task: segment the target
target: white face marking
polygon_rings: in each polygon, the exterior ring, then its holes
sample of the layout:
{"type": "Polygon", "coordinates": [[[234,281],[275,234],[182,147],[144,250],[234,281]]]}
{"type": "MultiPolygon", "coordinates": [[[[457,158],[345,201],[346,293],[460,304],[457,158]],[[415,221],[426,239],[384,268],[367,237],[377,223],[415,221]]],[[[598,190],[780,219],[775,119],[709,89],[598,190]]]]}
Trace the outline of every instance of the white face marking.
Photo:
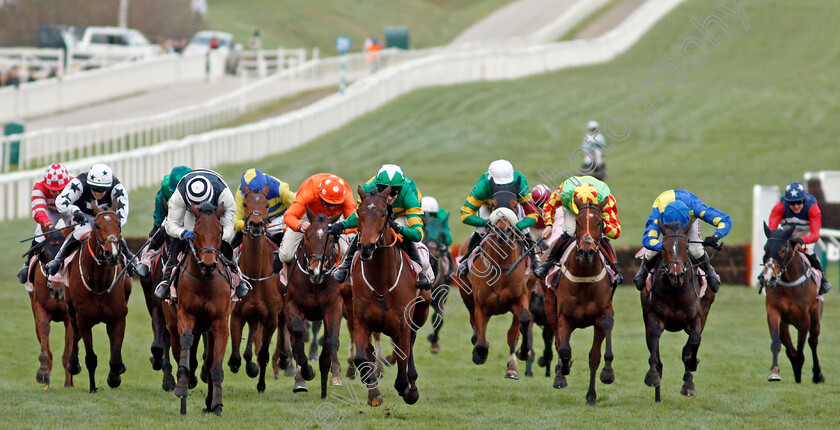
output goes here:
{"type": "Polygon", "coordinates": [[[324,235],[324,230],[321,228],[316,231],[316,233],[319,239],[322,239],[324,235]]]}
{"type": "Polygon", "coordinates": [[[111,246],[111,251],[112,255],[118,255],[119,252],[116,245],[113,242],[111,246]]]}
{"type": "Polygon", "coordinates": [[[110,215],[106,215],[103,218],[105,219],[103,220],[110,221],[111,219],[110,215]]]}
{"type": "Polygon", "coordinates": [[[371,203],[368,205],[368,209],[373,209],[375,208],[375,204],[371,203]]]}

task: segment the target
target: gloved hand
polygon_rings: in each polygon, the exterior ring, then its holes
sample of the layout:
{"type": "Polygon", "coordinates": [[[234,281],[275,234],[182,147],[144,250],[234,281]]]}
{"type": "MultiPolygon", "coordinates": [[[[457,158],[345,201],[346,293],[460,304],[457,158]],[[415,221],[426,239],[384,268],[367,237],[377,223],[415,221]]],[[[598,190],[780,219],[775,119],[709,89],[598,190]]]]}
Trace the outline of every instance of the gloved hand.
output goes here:
{"type": "Polygon", "coordinates": [[[401,226],[393,219],[389,219],[389,227],[393,229],[395,232],[400,233],[401,226]]]}
{"type": "Polygon", "coordinates": [[[481,221],[479,227],[486,227],[488,224],[488,220],[483,218],[481,218],[481,221]]]}
{"type": "Polygon", "coordinates": [[[48,223],[41,224],[42,233],[43,232],[47,232],[52,231],[54,227],[51,223],[47,222],[48,223]]]}
{"type": "Polygon", "coordinates": [[[804,242],[802,238],[791,238],[791,242],[800,246],[803,247],[805,246],[804,242]]]}
{"type": "Polygon", "coordinates": [[[181,234],[181,238],[184,240],[191,240],[195,237],[195,233],[192,231],[186,230],[181,234]]]}
{"type": "Polygon", "coordinates": [[[719,237],[712,235],[713,236],[709,236],[704,239],[702,244],[704,247],[708,247],[717,248],[717,244],[719,239],[719,237]]]}
{"type": "Polygon", "coordinates": [[[530,219],[526,218],[525,218],[516,223],[515,228],[518,230],[522,230],[522,229],[530,227],[530,219]]]}
{"type": "Polygon", "coordinates": [[[77,211],[73,213],[72,218],[74,222],[80,225],[82,225],[86,224],[87,220],[84,214],[80,211],[77,211]]]}
{"type": "Polygon", "coordinates": [[[338,222],[328,226],[327,231],[328,233],[332,235],[337,235],[335,236],[342,234],[345,228],[343,223],[342,222],[338,222]]]}

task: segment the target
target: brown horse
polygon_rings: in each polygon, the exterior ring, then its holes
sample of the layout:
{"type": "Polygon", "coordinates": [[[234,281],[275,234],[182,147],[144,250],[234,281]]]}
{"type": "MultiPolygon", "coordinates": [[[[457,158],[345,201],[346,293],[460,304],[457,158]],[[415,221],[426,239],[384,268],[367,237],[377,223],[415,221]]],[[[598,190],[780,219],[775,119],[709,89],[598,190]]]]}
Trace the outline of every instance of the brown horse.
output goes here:
{"type": "Polygon", "coordinates": [[[370,341],[372,332],[380,332],[392,338],[397,357],[398,371],[394,386],[397,392],[407,404],[415,404],[420,396],[416,385],[417,373],[414,361],[413,348],[418,329],[425,324],[431,301],[431,292],[418,290],[406,255],[396,244],[400,239],[390,225],[392,214],[386,200],[390,193],[390,186],[381,192],[374,191],[368,194],[360,186],[357,190],[362,202],[357,209],[360,253],[359,258],[353,263],[352,280],[353,316],[354,323],[352,333],[356,351],[354,362],[362,380],[368,387],[368,404],[373,407],[382,404],[382,397],[377,387],[378,380],[374,375],[374,351],[370,341]]]}
{"type": "Polygon", "coordinates": [[[509,355],[505,377],[511,379],[519,379],[517,360],[527,360],[530,352],[530,345],[527,330],[531,320],[529,308],[529,292],[526,286],[526,264],[519,259],[524,253],[519,241],[519,233],[514,226],[517,221],[513,208],[516,208],[518,183],[512,187],[503,185],[494,190],[493,210],[487,225],[489,232],[482,242],[469,257],[473,264],[466,278],[457,275],[453,277],[454,284],[458,286],[462,299],[470,314],[470,322],[474,332],[472,339],[474,346],[472,357],[473,362],[480,365],[485,363],[489,353],[489,344],[486,338],[487,324],[492,316],[512,312],[513,318],[507,336],[509,355]],[[521,334],[522,343],[517,355],[516,344],[521,334]]]}
{"type": "Polygon", "coordinates": [[[339,338],[343,307],[340,286],[330,275],[333,268],[339,260],[336,237],[326,232],[328,226],[338,220],[341,214],[328,217],[322,214],[316,215],[306,208],[306,213],[310,224],[295,255],[295,259],[289,269],[289,280],[284,310],[286,325],[290,327],[293,338],[293,353],[303,379],[308,381],[314,379],[314,371],[308,360],[304,345],[304,338],[306,334],[305,320],[323,320],[325,325],[324,344],[319,359],[319,365],[321,388],[321,398],[326,398],[328,373],[332,370],[333,376],[330,382],[333,386],[343,385],[341,378],[338,358],[339,338]]]}
{"type": "Polygon", "coordinates": [[[205,351],[204,368],[210,363],[205,412],[211,412],[220,416],[222,412],[222,384],[224,377],[222,362],[228,339],[228,321],[231,311],[231,286],[219,260],[222,256],[219,251],[222,239],[222,225],[220,220],[225,207],[221,204],[215,211],[206,203],[201,209],[194,207],[189,208],[195,218],[195,235],[187,252],[186,263],[178,273],[178,291],[177,304],[173,303],[177,318],[171,318],[168,312],[167,323],[171,338],[181,340],[172,344],[173,355],[178,357],[178,379],[173,394],[181,399],[181,415],[186,414],[186,398],[189,394],[187,385],[192,385],[191,371],[194,375],[196,337],[207,332],[207,343],[205,351]]]}
{"type": "Polygon", "coordinates": [[[163,303],[153,295],[155,287],[163,278],[163,268],[169,249],[168,245],[164,245],[161,253],[154,261],[148,278],[139,277],[143,291],[147,309],[151,318],[153,337],[150,360],[153,370],[161,370],[163,374],[161,388],[166,391],[172,391],[175,385],[170,358],[170,351],[171,345],[169,333],[166,324],[163,303]]]}
{"type": "Polygon", "coordinates": [[[767,317],[771,338],[771,349],[773,360],[769,381],[781,381],[778,363],[778,355],[783,343],[793,368],[795,382],[800,384],[804,357],[804,345],[807,336],[813,358],[813,383],[825,382],[818,359],[817,348],[824,302],[817,298],[818,283],[808,274],[808,268],[798,252],[795,244],[791,241],[793,229],[771,231],[765,223],[765,234],[768,239],[763,260],[765,268],[759,277],[760,284],[765,288],[767,317]],[[796,348],[792,344],[789,328],[791,324],[799,332],[796,348]]]}
{"type": "MultiPolygon", "coordinates": [[[[105,323],[110,341],[111,350],[107,383],[113,389],[121,384],[121,374],[126,371],[121,354],[121,350],[125,332],[125,320],[128,310],[127,304],[131,290],[131,278],[124,275],[124,262],[119,249],[119,243],[121,239],[121,228],[120,219],[116,212],[119,203],[115,203],[109,210],[102,210],[93,203],[92,208],[95,217],[90,235],[82,241],[80,249],[68,265],[68,291],[65,297],[77,337],[81,336],[85,347],[85,364],[89,373],[90,393],[96,392],[95,371],[97,364],[97,357],[93,349],[92,327],[99,323],[105,323]]],[[[74,346],[70,362],[78,361],[78,348],[74,346]]]]}
{"type": "Polygon", "coordinates": [[[449,249],[443,242],[431,238],[424,243],[426,243],[432,259],[435,263],[433,266],[435,277],[432,286],[432,307],[434,311],[432,322],[433,331],[428,335],[428,339],[431,344],[430,351],[433,355],[440,353],[439,334],[444,321],[444,311],[446,298],[449,296],[449,281],[451,281],[451,273],[453,269],[454,256],[452,257],[449,249]]]}
{"type": "Polygon", "coordinates": [[[43,267],[58,251],[64,240],[60,231],[54,231],[45,235],[45,241],[40,244],[36,250],[37,254],[32,257],[38,259],[31,277],[34,289],[30,296],[32,309],[35,321],[36,334],[42,350],[39,355],[40,366],[36,374],[36,381],[45,384],[46,389],[50,387],[50,376],[53,362],[49,342],[50,322],[63,322],[65,327],[65,346],[62,358],[62,363],[65,370],[65,387],[73,387],[73,376],[79,373],[81,369],[77,356],[75,361],[70,361],[73,350],[78,345],[74,340],[74,331],[64,298],[64,284],[49,283],[43,267]]]}
{"type": "Polygon", "coordinates": [[[257,376],[254,370],[258,370],[259,378],[256,389],[261,393],[265,391],[265,377],[269,362],[271,339],[278,325],[279,315],[283,307],[283,298],[277,287],[280,278],[272,272],[272,263],[274,247],[266,235],[267,217],[269,206],[267,195],[268,189],[267,185],[261,190],[253,190],[243,187],[244,199],[244,228],[240,258],[240,268],[243,277],[251,283],[252,289],[250,294],[236,303],[231,314],[230,331],[232,350],[227,364],[233,373],[237,373],[242,362],[239,354],[243,325],[247,322],[253,332],[255,324],[261,324],[260,339],[254,339],[254,345],[257,352],[258,369],[254,369],[249,360],[246,370],[249,377],[257,376]]]}
{"type": "Polygon", "coordinates": [[[662,364],[659,351],[659,340],[665,330],[673,332],[684,331],[689,335],[688,340],[682,351],[682,358],[685,366],[684,383],[681,389],[681,394],[691,397],[696,395],[692,372],[696,371],[699,361],[697,354],[701,341],[701,335],[711,306],[716,295],[709,288],[701,295],[701,284],[696,267],[689,259],[687,234],[692,224],[691,222],[681,229],[678,222],[664,224],[656,221],[662,234],[662,253],[653,275],[651,286],[643,289],[641,293],[641,301],[648,348],[650,352],[649,362],[650,368],[645,377],[645,384],[655,388],[655,401],[660,402],[660,385],[662,374],[662,364]]]}
{"type": "Polygon", "coordinates": [[[562,389],[568,385],[566,377],[570,372],[572,361],[570,340],[572,332],[576,329],[594,326],[594,337],[589,356],[590,381],[586,399],[587,405],[597,406],[597,396],[595,388],[595,375],[600,364],[602,340],[606,339],[605,364],[599,379],[606,384],[614,383],[615,375],[612,367],[613,355],[611,341],[611,333],[614,322],[614,313],[612,305],[610,280],[600,253],[603,225],[601,212],[608,200],[595,204],[583,203],[575,196],[575,203],[580,210],[576,219],[576,240],[564,267],[555,275],[560,277],[556,289],[549,287],[545,289],[545,305],[547,317],[553,328],[560,366],[557,370],[553,387],[562,389]]]}

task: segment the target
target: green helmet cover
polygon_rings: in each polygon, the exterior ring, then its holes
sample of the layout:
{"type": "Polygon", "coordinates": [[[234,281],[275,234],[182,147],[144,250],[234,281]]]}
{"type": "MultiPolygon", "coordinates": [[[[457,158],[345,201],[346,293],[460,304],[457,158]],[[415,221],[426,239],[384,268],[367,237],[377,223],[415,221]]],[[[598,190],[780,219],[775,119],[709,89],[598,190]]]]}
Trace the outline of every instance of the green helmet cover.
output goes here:
{"type": "Polygon", "coordinates": [[[392,164],[386,164],[381,167],[376,176],[375,181],[376,185],[389,185],[393,187],[402,187],[405,183],[405,177],[400,167],[392,164]]]}

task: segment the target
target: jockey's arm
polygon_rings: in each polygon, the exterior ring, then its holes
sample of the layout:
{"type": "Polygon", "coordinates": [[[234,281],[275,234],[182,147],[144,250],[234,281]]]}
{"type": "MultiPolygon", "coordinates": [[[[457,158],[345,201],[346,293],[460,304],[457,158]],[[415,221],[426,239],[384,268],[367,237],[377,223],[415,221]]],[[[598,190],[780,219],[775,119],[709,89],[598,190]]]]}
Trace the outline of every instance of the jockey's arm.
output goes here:
{"type": "Polygon", "coordinates": [[[768,227],[772,230],[777,230],[782,221],[784,216],[785,211],[783,201],[779,201],[773,208],[770,214],[768,221],[768,227]]]}
{"type": "Polygon", "coordinates": [[[235,193],[235,198],[234,200],[236,209],[234,219],[234,231],[242,231],[244,228],[244,196],[242,192],[240,186],[235,193]]]}
{"type": "Polygon", "coordinates": [[[726,214],[712,207],[700,204],[700,207],[693,208],[695,216],[703,220],[703,221],[716,227],[714,234],[720,238],[725,237],[730,231],[732,224],[731,218],[726,214]]]}
{"type": "Polygon", "coordinates": [[[82,185],[78,178],[74,178],[59,195],[56,199],[56,208],[61,214],[69,216],[80,210],[80,208],[74,204],[82,194],[82,185]]]}
{"type": "Polygon", "coordinates": [[[549,198],[543,206],[542,208],[543,214],[543,218],[547,227],[552,227],[554,220],[554,215],[558,207],[562,205],[560,197],[562,190],[562,186],[553,191],[549,198]]]}
{"type": "Polygon", "coordinates": [[[155,198],[155,206],[153,216],[153,227],[161,227],[163,222],[166,217],[167,213],[167,206],[164,200],[163,192],[159,190],[155,198]]]}
{"type": "Polygon", "coordinates": [[[44,228],[51,224],[47,211],[46,197],[43,190],[36,185],[31,192],[31,206],[32,216],[35,222],[39,224],[44,228]]]}
{"type": "Polygon", "coordinates": [[[647,220],[642,243],[644,248],[654,251],[660,251],[662,247],[660,239],[659,240],[660,232],[656,222],[660,217],[660,213],[658,208],[654,207],[651,214],[647,220]]]}
{"type": "Polygon", "coordinates": [[[439,216],[441,213],[445,214],[441,222],[442,227],[443,239],[444,245],[449,246],[452,244],[452,239],[448,220],[450,216],[442,209],[438,211],[439,216]]]}
{"type": "Polygon", "coordinates": [[[119,202],[119,206],[117,212],[119,218],[121,226],[126,224],[129,213],[129,203],[128,194],[122,184],[118,182],[112,189],[111,193],[112,197],[112,202],[119,202]]]}
{"type": "Polygon", "coordinates": [[[186,213],[186,206],[180,193],[175,192],[169,200],[168,205],[168,213],[163,223],[163,226],[167,234],[172,237],[180,239],[184,231],[187,231],[182,227],[186,213]]]}
{"type": "Polygon", "coordinates": [[[221,222],[223,229],[222,239],[226,242],[230,243],[234,236],[235,230],[234,231],[235,217],[237,210],[236,203],[230,188],[226,188],[221,194],[219,198],[219,205],[224,205],[225,210],[223,215],[221,218],[221,222]]]}
{"type": "Polygon", "coordinates": [[[808,213],[809,219],[809,235],[802,238],[803,242],[806,244],[814,243],[818,241],[820,237],[821,221],[821,212],[817,204],[814,204],[810,209],[808,213]]]}
{"type": "Polygon", "coordinates": [[[621,226],[617,216],[617,204],[615,198],[611,195],[607,197],[608,202],[605,206],[602,212],[602,218],[604,225],[603,232],[606,237],[610,239],[618,239],[621,234],[621,226]]]}
{"type": "Polygon", "coordinates": [[[301,219],[304,214],[306,209],[305,204],[299,201],[294,201],[286,211],[283,216],[283,220],[287,227],[287,228],[298,233],[301,225],[301,219]]]}

